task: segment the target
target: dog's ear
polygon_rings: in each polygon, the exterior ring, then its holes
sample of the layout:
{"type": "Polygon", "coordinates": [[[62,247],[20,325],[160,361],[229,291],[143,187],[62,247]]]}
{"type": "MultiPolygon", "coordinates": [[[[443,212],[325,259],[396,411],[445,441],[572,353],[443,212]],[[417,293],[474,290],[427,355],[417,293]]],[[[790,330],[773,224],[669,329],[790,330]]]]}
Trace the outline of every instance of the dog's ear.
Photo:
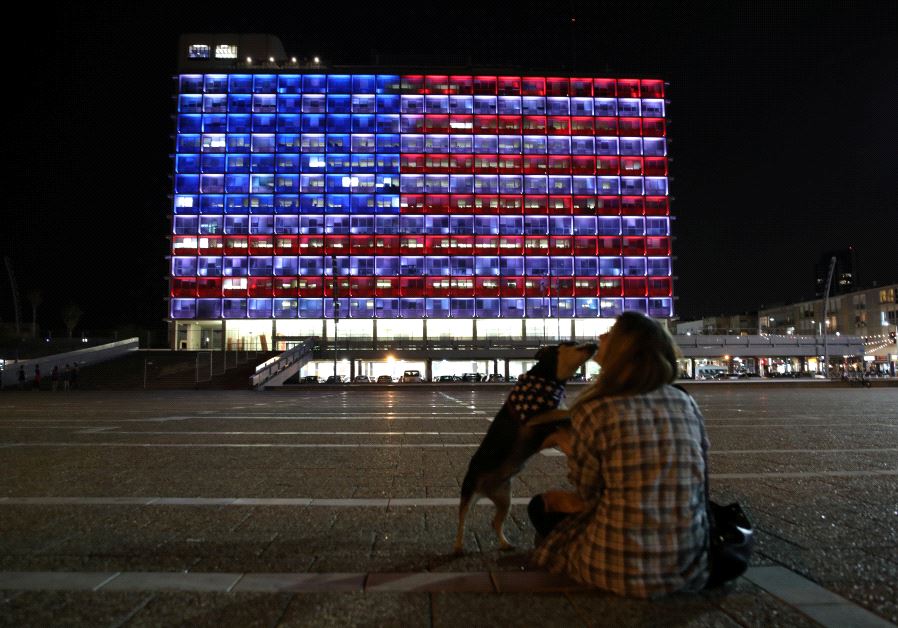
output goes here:
{"type": "Polygon", "coordinates": [[[534,356],[534,360],[540,361],[544,359],[549,356],[552,352],[556,350],[557,348],[553,346],[542,346],[537,352],[534,356]]]}

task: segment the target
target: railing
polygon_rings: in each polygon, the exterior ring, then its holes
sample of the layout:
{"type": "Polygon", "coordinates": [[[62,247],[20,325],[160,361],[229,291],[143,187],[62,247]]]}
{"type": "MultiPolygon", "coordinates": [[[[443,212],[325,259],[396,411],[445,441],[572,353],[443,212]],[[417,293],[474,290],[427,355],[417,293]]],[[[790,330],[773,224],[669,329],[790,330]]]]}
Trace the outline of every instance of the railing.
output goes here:
{"type": "Polygon", "coordinates": [[[76,365],[79,369],[88,366],[113,359],[137,350],[139,344],[138,337],[128,339],[47,356],[23,360],[17,362],[9,361],[5,363],[4,370],[0,372],[4,386],[13,387],[18,381],[18,372],[20,367],[25,367],[27,381],[31,381],[34,377],[34,365],[39,366],[43,377],[49,379],[54,365],[61,370],[69,364],[76,365]]]}
{"type": "Polygon", "coordinates": [[[299,361],[311,356],[318,343],[318,338],[307,338],[288,349],[279,355],[272,358],[257,366],[256,371],[250,378],[250,386],[255,389],[261,389],[274,377],[299,361]]]}

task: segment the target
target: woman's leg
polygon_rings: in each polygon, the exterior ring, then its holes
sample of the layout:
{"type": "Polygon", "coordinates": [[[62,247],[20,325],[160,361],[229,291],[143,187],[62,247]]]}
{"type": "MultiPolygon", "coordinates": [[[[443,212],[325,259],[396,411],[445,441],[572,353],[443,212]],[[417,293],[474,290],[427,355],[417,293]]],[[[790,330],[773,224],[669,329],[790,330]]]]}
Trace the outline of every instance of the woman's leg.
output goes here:
{"type": "Polygon", "coordinates": [[[558,524],[570,515],[569,513],[547,510],[546,501],[542,495],[537,495],[531,499],[528,505],[528,514],[533,525],[540,537],[544,537],[550,533],[558,524]]]}

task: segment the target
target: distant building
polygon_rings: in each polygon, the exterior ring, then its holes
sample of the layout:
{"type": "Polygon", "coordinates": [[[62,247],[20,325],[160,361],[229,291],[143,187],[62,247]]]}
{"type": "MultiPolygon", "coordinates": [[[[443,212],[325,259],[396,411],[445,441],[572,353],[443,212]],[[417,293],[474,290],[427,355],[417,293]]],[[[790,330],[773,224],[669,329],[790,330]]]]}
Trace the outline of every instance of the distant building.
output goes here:
{"type": "Polygon", "coordinates": [[[711,316],[695,321],[676,323],[676,334],[728,335],[749,335],[758,333],[758,317],[756,312],[749,312],[744,314],[711,316]]]}
{"type": "Polygon", "coordinates": [[[856,271],[856,253],[853,247],[842,250],[824,253],[815,265],[815,296],[822,298],[825,294],[825,287],[831,259],[835,257],[836,261],[830,295],[845,294],[857,289],[858,285],[856,271]]]}

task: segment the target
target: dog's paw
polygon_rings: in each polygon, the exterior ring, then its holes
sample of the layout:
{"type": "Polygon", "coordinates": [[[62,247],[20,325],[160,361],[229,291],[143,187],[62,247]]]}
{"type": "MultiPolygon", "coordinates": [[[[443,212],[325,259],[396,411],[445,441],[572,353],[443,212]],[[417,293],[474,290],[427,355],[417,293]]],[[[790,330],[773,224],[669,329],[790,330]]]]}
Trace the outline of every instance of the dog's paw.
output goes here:
{"type": "Polygon", "coordinates": [[[511,551],[516,549],[514,545],[506,541],[507,542],[500,543],[500,551],[511,551]]]}
{"type": "Polygon", "coordinates": [[[453,554],[456,556],[462,556],[464,553],[464,547],[460,545],[457,545],[453,546],[453,554]]]}

